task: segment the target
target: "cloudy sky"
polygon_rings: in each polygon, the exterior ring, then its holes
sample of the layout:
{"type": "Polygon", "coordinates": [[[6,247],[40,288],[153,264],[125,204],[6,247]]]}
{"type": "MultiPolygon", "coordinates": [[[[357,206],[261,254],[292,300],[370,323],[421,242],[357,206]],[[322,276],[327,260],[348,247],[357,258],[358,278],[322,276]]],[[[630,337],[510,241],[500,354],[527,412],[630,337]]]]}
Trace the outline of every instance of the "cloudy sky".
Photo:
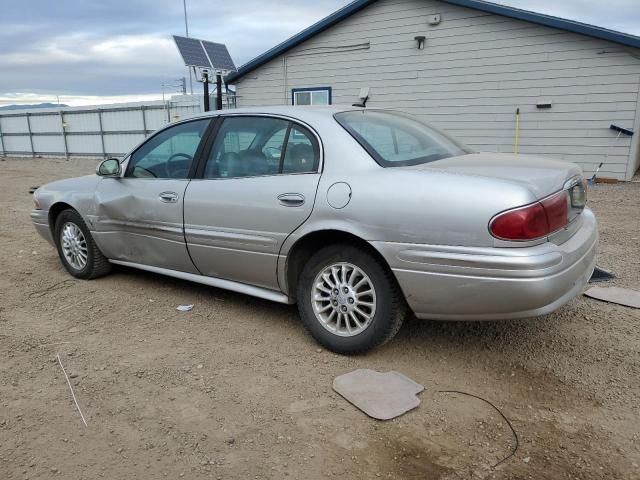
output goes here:
{"type": "MultiPolygon", "coordinates": [[[[183,0],[2,0],[0,11],[0,104],[54,102],[58,94],[62,103],[77,105],[160,98],[163,84],[186,74],[170,34],[184,34],[183,0]]],[[[347,4],[350,0],[300,0],[293,2],[278,0],[187,0],[191,36],[226,43],[236,63],[240,65],[339,8],[347,4]]],[[[594,24],[640,36],[640,0],[497,0],[499,3],[594,24]]]]}

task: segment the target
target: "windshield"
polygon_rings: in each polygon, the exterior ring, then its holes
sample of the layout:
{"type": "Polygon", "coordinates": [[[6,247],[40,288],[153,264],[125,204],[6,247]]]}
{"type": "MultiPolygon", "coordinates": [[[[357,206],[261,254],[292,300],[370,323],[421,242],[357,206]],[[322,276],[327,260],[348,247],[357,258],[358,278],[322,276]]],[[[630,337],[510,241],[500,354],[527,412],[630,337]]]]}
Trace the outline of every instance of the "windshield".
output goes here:
{"type": "Polygon", "coordinates": [[[381,166],[386,167],[416,165],[456,156],[472,153],[470,149],[441,132],[413,117],[399,112],[368,110],[359,110],[338,113],[334,116],[338,123],[346,129],[381,166]]]}

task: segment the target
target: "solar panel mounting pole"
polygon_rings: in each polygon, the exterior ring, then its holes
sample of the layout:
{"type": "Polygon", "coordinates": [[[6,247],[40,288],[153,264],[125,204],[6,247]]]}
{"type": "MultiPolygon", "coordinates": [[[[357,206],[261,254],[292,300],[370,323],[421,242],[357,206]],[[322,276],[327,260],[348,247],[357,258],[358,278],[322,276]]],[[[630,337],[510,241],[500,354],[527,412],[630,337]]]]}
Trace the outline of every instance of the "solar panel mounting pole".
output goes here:
{"type": "Polygon", "coordinates": [[[209,94],[209,80],[208,71],[204,69],[203,74],[204,101],[204,111],[206,112],[210,111],[209,94]]]}
{"type": "MultiPolygon", "coordinates": [[[[185,29],[186,37],[189,38],[188,23],[187,9],[186,0],[183,0],[184,17],[185,23],[185,29]]],[[[190,93],[192,96],[193,94],[193,83],[192,79],[191,68],[188,68],[189,75],[190,93]]],[[[186,88],[185,90],[185,95],[186,93],[186,88]]]]}
{"type": "Polygon", "coordinates": [[[223,107],[222,102],[222,77],[221,73],[217,73],[216,78],[216,89],[217,93],[216,102],[216,109],[221,111],[223,107]]]}

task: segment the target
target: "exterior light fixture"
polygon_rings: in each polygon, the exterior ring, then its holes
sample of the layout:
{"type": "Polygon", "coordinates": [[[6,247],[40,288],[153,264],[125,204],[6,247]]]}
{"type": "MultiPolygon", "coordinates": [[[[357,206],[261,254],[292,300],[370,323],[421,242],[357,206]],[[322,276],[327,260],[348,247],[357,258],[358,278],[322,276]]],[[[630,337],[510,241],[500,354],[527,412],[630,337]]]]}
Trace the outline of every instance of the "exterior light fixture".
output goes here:
{"type": "Polygon", "coordinates": [[[370,96],[370,87],[364,87],[360,89],[359,98],[360,102],[352,104],[352,106],[356,107],[365,108],[368,100],[370,96]]]}
{"type": "Polygon", "coordinates": [[[417,36],[414,38],[417,43],[417,46],[418,50],[424,50],[426,39],[426,37],[424,36],[417,36]]]}

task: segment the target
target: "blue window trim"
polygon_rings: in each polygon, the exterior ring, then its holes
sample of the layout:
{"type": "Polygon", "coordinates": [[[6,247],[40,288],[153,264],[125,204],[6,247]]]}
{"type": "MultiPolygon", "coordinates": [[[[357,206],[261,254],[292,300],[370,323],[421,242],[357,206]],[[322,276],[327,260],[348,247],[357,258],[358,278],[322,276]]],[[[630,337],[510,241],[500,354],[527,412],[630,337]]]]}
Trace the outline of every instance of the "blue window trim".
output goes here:
{"type": "Polygon", "coordinates": [[[328,105],[332,105],[332,87],[324,86],[319,87],[294,88],[293,88],[291,92],[291,105],[295,105],[295,94],[299,92],[327,91],[328,93],[328,105]]]}
{"type": "MultiPolygon", "coordinates": [[[[633,35],[575,21],[538,13],[479,0],[441,0],[447,3],[542,25],[613,42],[640,49],[640,37],[633,35]]],[[[252,71],[318,34],[374,3],[377,0],[354,0],[354,1],[285,41],[248,62],[226,77],[226,83],[233,83],[252,71]]]]}

